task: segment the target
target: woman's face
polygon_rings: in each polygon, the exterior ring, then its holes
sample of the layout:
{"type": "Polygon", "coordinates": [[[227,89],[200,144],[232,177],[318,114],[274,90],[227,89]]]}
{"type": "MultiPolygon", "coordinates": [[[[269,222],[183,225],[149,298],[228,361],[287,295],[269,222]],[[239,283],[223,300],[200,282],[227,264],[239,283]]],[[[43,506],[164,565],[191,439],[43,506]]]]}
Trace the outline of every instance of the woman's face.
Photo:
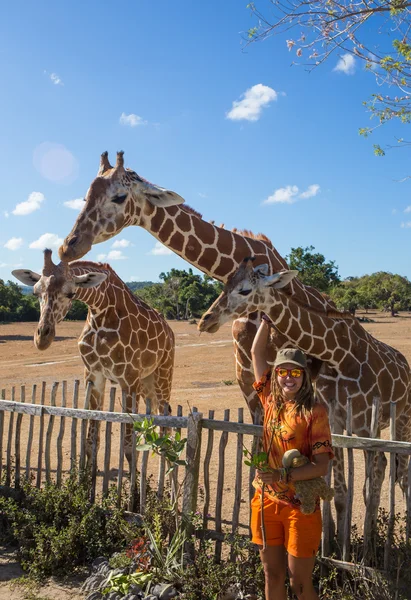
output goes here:
{"type": "Polygon", "coordinates": [[[296,395],[301,388],[303,383],[304,369],[294,364],[290,363],[285,363],[276,366],[276,380],[278,385],[282,391],[285,398],[290,400],[294,399],[296,395]],[[283,369],[289,371],[285,377],[282,377],[278,374],[277,369],[283,369]],[[301,373],[301,377],[293,377],[290,371],[298,369],[301,373]]]}

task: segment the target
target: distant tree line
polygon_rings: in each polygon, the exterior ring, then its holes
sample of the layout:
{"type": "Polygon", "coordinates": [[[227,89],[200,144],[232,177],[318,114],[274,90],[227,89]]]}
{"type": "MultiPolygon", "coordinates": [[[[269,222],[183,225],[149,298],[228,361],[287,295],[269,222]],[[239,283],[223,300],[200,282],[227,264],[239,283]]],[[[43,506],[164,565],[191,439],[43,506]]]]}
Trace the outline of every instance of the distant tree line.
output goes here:
{"type": "MultiPolygon", "coordinates": [[[[376,309],[390,311],[393,316],[398,310],[411,310],[411,283],[406,277],[386,272],[380,272],[360,277],[351,277],[341,280],[335,262],[326,260],[325,256],[310,246],[293,248],[287,258],[290,268],[298,270],[300,279],[304,284],[312,286],[331,298],[339,309],[349,311],[355,314],[356,309],[376,309]]],[[[159,275],[160,282],[128,282],[128,287],[137,295],[169,319],[190,319],[200,317],[222,291],[222,284],[205,275],[196,275],[190,267],[188,271],[175,269],[159,275]]],[[[25,321],[38,321],[40,312],[38,299],[27,293],[28,289],[10,281],[6,283],[0,279],[0,322],[25,321]]],[[[70,320],[84,320],[87,315],[87,305],[75,299],[66,318],[70,320]]]]}

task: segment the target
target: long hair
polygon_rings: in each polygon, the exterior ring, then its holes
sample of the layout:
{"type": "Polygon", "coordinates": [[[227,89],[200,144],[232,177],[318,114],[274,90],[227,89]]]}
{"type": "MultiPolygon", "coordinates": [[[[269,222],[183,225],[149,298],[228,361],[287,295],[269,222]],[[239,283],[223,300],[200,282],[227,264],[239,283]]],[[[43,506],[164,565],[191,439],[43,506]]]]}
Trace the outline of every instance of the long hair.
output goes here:
{"type": "MultiPolygon", "coordinates": [[[[303,382],[301,387],[294,399],[296,413],[306,419],[311,416],[313,407],[316,400],[313,386],[310,374],[308,369],[303,369],[303,382]]],[[[276,405],[278,413],[280,411],[283,404],[286,400],[282,389],[278,384],[275,369],[272,370],[271,377],[271,391],[273,400],[276,405]]]]}

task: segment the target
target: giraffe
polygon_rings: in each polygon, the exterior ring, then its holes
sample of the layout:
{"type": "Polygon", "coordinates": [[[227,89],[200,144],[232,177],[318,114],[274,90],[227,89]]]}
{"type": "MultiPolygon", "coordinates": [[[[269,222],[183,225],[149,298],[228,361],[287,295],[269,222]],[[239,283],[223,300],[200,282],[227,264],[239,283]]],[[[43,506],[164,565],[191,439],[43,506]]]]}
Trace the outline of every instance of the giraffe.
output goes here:
{"type": "MultiPolygon", "coordinates": [[[[118,152],[115,168],[110,164],[107,151],[101,157],[97,176],[92,182],[86,196],[84,205],[72,229],[59,250],[61,260],[70,261],[81,258],[90,250],[92,245],[109,239],[131,225],[141,226],[166,246],[203,272],[224,283],[236,269],[245,255],[253,255],[257,263],[268,262],[273,271],[287,268],[286,262],[280,255],[267,237],[261,234],[255,235],[248,231],[230,231],[203,220],[200,214],[184,204],[184,200],[176,193],[149,183],[130,169],[124,167],[124,157],[122,152],[118,152]]],[[[258,420],[259,400],[253,388],[254,377],[251,362],[251,345],[260,321],[258,313],[233,322],[233,335],[237,378],[254,422],[258,420]]],[[[297,281],[292,283],[293,293],[308,305],[324,309],[331,304],[316,290],[297,281]]],[[[280,348],[287,340],[278,331],[275,340],[276,347],[280,348]]],[[[271,347],[271,363],[275,357],[275,348],[271,347]]],[[[332,381],[332,372],[328,378],[332,381]]]]}
{"type": "MultiPolygon", "coordinates": [[[[80,354],[85,368],[85,383],[93,382],[89,408],[101,411],[104,398],[104,390],[107,379],[119,385],[122,391],[126,391],[126,410],[131,413],[132,403],[132,393],[136,394],[137,408],[140,394],[151,399],[153,411],[162,414],[170,399],[174,361],[175,343],[173,331],[161,315],[132,293],[109,265],[85,261],[53,264],[51,250],[45,250],[42,275],[26,269],[14,270],[11,274],[26,285],[34,286],[34,294],[39,298],[41,311],[39,323],[34,336],[35,346],[40,350],[46,350],[54,341],[56,325],[66,316],[74,298],[88,304],[87,320],[78,342],[80,354]]],[[[97,448],[99,444],[99,428],[97,422],[90,422],[87,439],[87,456],[90,461],[95,430],[97,427],[97,448]]],[[[125,455],[131,467],[131,425],[126,424],[125,455]]]]}
{"type": "MultiPolygon", "coordinates": [[[[269,275],[269,264],[264,264],[253,268],[253,260],[247,257],[234,274],[229,278],[222,293],[203,316],[198,325],[199,330],[214,333],[229,319],[243,317],[248,313],[260,310],[267,314],[281,333],[288,339],[288,343],[329,364],[337,373],[338,393],[335,397],[334,416],[338,429],[343,430],[346,422],[346,399],[351,396],[353,409],[353,434],[364,437],[370,437],[373,396],[380,398],[380,410],[378,432],[389,425],[390,402],[395,400],[397,411],[397,435],[400,440],[411,441],[411,405],[410,401],[411,381],[410,368],[406,359],[400,352],[375,338],[352,315],[334,310],[317,310],[303,304],[289,289],[289,283],[297,276],[297,271],[284,271],[269,275]]],[[[366,484],[364,488],[364,499],[369,505],[375,521],[380,499],[381,487],[385,472],[386,460],[383,453],[378,453],[376,464],[374,493],[366,498],[366,484]]],[[[397,477],[404,492],[406,488],[406,457],[398,456],[397,477]]],[[[339,497],[336,507],[344,503],[343,490],[337,480],[335,490],[339,497]]],[[[325,388],[317,383],[317,392],[322,400],[329,403],[325,388]]]]}

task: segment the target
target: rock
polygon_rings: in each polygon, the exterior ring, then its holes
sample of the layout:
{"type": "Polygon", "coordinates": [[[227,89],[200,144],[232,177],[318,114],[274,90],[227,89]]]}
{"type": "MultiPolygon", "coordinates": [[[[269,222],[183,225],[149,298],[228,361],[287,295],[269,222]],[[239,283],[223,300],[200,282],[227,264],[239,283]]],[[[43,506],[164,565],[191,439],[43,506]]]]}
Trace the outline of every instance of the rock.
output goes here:
{"type": "Polygon", "coordinates": [[[143,600],[158,600],[158,597],[151,594],[150,595],[143,598],[143,600]]]}
{"type": "Polygon", "coordinates": [[[100,567],[103,565],[108,565],[109,563],[108,559],[102,556],[103,557],[97,557],[92,563],[92,570],[95,571],[99,571],[100,567]]]}
{"type": "Polygon", "coordinates": [[[109,593],[104,597],[105,599],[106,600],[122,600],[123,597],[122,594],[121,594],[117,592],[113,591],[109,593]]]}
{"type": "Polygon", "coordinates": [[[170,584],[158,584],[150,591],[161,600],[169,600],[179,595],[178,591],[170,584]]]}
{"type": "Polygon", "coordinates": [[[140,594],[142,594],[142,587],[135,583],[131,583],[129,587],[129,593],[131,593],[135,595],[140,594]]]}
{"type": "Polygon", "coordinates": [[[122,600],[141,600],[142,596],[140,594],[136,594],[132,593],[129,592],[129,593],[125,595],[127,596],[123,596],[122,600]]]}
{"type": "Polygon", "coordinates": [[[102,600],[104,597],[102,593],[98,591],[94,591],[86,597],[86,600],[102,600]]]}
{"type": "Polygon", "coordinates": [[[82,590],[86,592],[89,592],[97,590],[101,587],[103,582],[105,579],[105,575],[101,573],[96,573],[92,575],[83,583],[82,590]]]}

